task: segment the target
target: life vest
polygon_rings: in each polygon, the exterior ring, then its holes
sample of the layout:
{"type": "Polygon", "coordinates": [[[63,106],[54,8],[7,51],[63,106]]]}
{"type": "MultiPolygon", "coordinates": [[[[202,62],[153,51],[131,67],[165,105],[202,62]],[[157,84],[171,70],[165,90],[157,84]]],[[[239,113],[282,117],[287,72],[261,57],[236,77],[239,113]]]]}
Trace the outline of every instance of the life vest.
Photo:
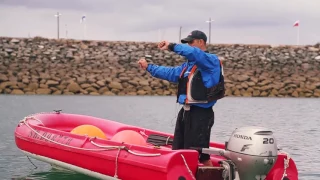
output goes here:
{"type": "Polygon", "coordinates": [[[188,76],[184,77],[183,76],[187,68],[187,67],[184,68],[181,73],[178,82],[177,103],[178,99],[181,94],[186,94],[187,98],[186,96],[185,104],[206,103],[223,98],[225,96],[224,75],[222,62],[220,60],[220,70],[221,68],[219,83],[209,88],[205,87],[203,82],[201,73],[199,69],[198,69],[196,65],[193,66],[188,76]]]}

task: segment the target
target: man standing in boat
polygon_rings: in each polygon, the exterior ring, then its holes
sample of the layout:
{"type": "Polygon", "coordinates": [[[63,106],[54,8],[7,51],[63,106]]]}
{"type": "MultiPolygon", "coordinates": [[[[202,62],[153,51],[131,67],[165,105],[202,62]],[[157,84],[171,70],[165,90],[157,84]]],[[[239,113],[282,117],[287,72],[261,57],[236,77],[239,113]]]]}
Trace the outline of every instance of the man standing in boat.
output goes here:
{"type": "MultiPolygon", "coordinates": [[[[169,67],[150,64],[144,59],[140,59],[138,62],[141,68],[145,69],[154,77],[174,83],[178,83],[177,98],[177,103],[184,105],[179,112],[176,123],[172,148],[173,150],[182,149],[187,149],[192,147],[209,148],[211,129],[214,123],[214,115],[213,106],[216,104],[217,100],[223,98],[225,91],[222,65],[217,55],[209,53],[206,48],[207,36],[202,31],[194,30],[185,38],[181,40],[182,44],[170,43],[167,41],[163,41],[158,44],[158,48],[162,50],[168,50],[185,57],[188,60],[179,66],[173,67],[169,67]]],[[[212,166],[209,155],[200,153],[199,160],[202,163],[206,166],[212,166]]]]}

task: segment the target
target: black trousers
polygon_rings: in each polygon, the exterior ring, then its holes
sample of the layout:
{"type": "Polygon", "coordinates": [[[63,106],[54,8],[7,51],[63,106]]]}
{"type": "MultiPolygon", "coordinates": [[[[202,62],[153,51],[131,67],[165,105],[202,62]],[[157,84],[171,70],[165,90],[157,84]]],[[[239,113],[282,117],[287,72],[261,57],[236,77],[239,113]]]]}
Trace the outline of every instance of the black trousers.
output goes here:
{"type": "MultiPolygon", "coordinates": [[[[212,108],[203,108],[196,106],[191,106],[189,110],[185,111],[183,106],[179,112],[176,123],[172,148],[173,150],[182,149],[188,149],[191,147],[195,147],[208,148],[210,141],[211,129],[214,123],[214,112],[212,108]]],[[[200,153],[199,157],[199,161],[202,162],[210,159],[210,155],[200,153]]]]}

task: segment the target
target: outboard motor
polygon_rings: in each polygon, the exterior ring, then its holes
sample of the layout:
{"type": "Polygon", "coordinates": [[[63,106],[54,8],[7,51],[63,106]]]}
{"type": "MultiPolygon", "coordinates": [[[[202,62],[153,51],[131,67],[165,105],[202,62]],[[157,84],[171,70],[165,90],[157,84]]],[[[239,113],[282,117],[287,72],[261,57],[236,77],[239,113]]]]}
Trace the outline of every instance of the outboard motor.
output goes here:
{"type": "Polygon", "coordinates": [[[277,159],[278,155],[278,149],[276,141],[272,131],[266,128],[262,127],[243,127],[235,129],[232,134],[229,140],[226,144],[225,149],[215,148],[194,148],[200,152],[208,154],[217,154],[225,157],[227,160],[221,161],[221,165],[224,169],[222,175],[225,180],[264,180],[274,165],[277,159]]]}
{"type": "Polygon", "coordinates": [[[224,156],[232,161],[235,165],[239,175],[240,180],[256,180],[265,179],[265,178],[274,165],[277,159],[278,154],[278,150],[276,141],[272,131],[268,129],[261,127],[242,127],[234,130],[228,142],[226,142],[226,148],[224,152],[224,156]]]}

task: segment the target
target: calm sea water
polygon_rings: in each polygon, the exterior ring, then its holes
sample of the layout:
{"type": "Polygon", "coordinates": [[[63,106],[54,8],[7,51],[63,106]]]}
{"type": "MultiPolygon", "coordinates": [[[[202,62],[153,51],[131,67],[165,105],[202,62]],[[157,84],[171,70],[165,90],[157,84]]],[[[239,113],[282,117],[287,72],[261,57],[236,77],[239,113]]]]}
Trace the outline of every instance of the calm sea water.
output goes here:
{"type": "MultiPolygon", "coordinates": [[[[14,137],[14,129],[18,122],[25,116],[33,113],[42,112],[50,112],[56,109],[62,109],[63,112],[84,114],[113,120],[132,125],[140,126],[151,129],[173,133],[176,115],[181,107],[175,103],[175,97],[151,96],[132,96],[128,97],[118,96],[17,96],[0,95],[0,107],[1,123],[0,130],[1,134],[0,139],[0,179],[24,179],[45,180],[66,179],[70,180],[93,179],[83,175],[52,168],[47,164],[33,159],[29,160],[26,156],[19,151],[15,144],[14,137]]],[[[237,127],[254,125],[269,127],[274,131],[279,145],[292,156],[296,163],[299,170],[299,179],[304,180],[320,180],[320,109],[320,99],[299,98],[234,98],[228,97],[219,101],[214,108],[215,112],[215,123],[212,130],[212,141],[218,141],[222,142],[227,141],[232,131],[237,127]]]]}

